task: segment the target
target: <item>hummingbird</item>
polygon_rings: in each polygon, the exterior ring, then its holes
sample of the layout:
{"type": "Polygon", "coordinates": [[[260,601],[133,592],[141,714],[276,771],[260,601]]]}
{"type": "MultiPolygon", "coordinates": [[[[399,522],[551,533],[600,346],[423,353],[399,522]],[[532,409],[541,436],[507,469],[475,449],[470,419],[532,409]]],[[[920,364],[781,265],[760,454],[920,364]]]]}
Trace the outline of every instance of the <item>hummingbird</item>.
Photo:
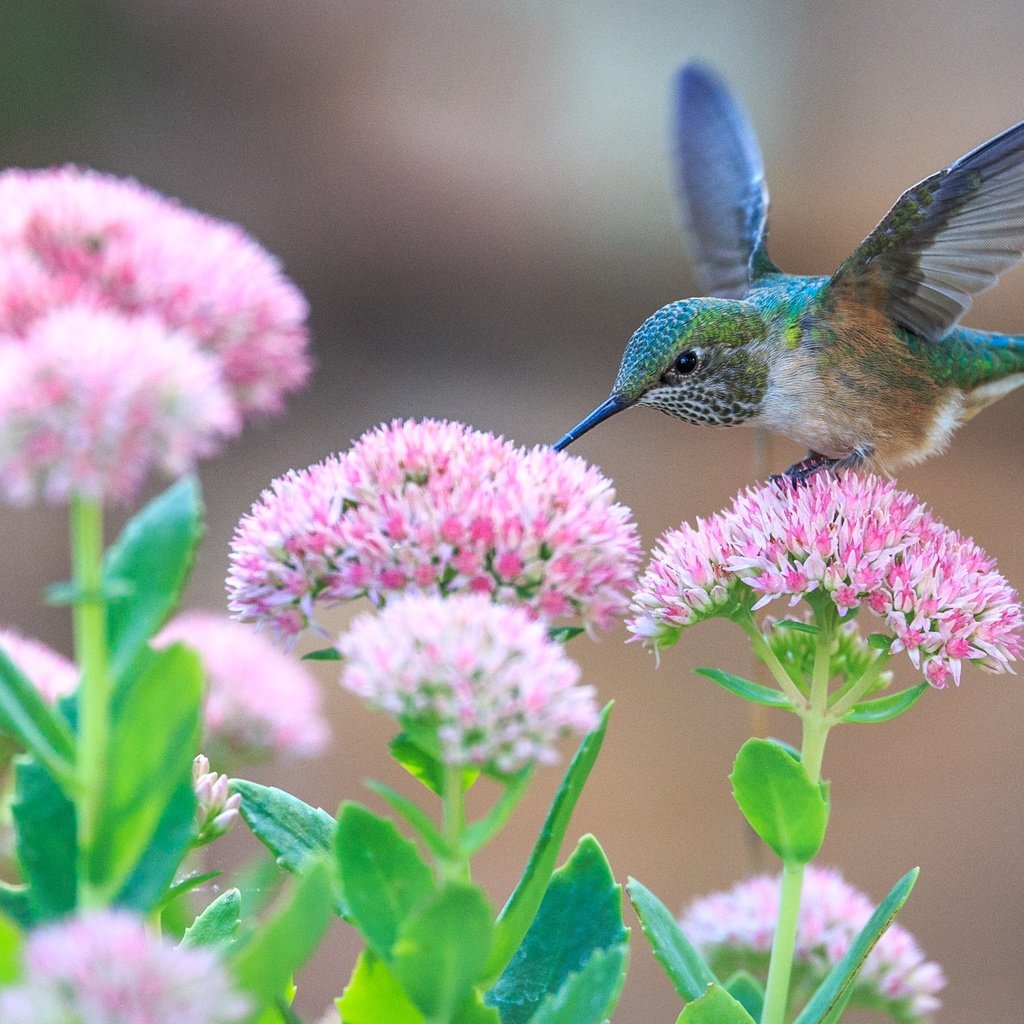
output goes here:
{"type": "Polygon", "coordinates": [[[768,196],[761,156],[750,120],[721,77],[698,61],[682,66],[674,81],[673,127],[676,175],[685,229],[693,247],[698,283],[707,296],[671,302],[650,316],[627,342],[610,396],[553,446],[560,451],[609,416],[633,406],[649,406],[692,424],[751,425],[790,438],[808,449],[806,457],[784,474],[799,483],[818,471],[863,467],[889,474],[943,450],[959,425],[1024,381],[1024,335],[1002,335],[957,325],[973,299],[1024,256],[1024,122],[1016,124],[906,191],[876,227],[831,276],[797,276],[782,273],[767,254],[768,196]]]}

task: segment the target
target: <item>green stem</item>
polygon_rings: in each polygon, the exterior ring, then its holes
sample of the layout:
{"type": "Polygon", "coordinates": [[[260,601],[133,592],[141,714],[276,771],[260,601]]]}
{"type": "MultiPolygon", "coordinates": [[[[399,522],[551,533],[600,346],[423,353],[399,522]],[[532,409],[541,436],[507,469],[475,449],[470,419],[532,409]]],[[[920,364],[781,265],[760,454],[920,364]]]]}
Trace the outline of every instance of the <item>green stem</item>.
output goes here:
{"type": "Polygon", "coordinates": [[[74,497],[70,507],[71,558],[75,599],[73,617],[76,656],[80,673],[76,805],[79,870],[79,904],[83,907],[100,907],[106,900],[90,880],[93,852],[98,839],[97,830],[99,813],[104,791],[110,732],[109,711],[111,688],[108,665],[106,610],[102,592],[103,508],[99,501],[74,497]]]}
{"type": "Polygon", "coordinates": [[[449,857],[440,863],[440,874],[443,881],[470,881],[469,859],[465,852],[463,840],[466,826],[465,794],[463,784],[462,770],[459,766],[445,765],[443,780],[443,796],[442,823],[443,835],[450,852],[449,857]]]}
{"type": "Polygon", "coordinates": [[[837,721],[850,711],[857,702],[868,693],[872,691],[879,677],[886,668],[890,659],[890,655],[884,652],[880,652],[877,656],[859,677],[838,695],[830,710],[830,716],[837,721]]]}
{"type": "MultiPolygon", "coordinates": [[[[784,862],[780,891],[779,912],[771,951],[761,1024],[783,1024],[789,998],[789,987],[797,936],[805,863],[784,862]]],[[[829,717],[828,698],[834,630],[839,625],[836,616],[826,611],[820,614],[814,609],[818,630],[809,704],[800,713],[802,724],[801,762],[810,780],[817,784],[820,780],[825,744],[834,720],[829,717]]]]}
{"type": "Polygon", "coordinates": [[[747,634],[750,639],[755,656],[767,667],[781,690],[786,696],[795,709],[806,708],[807,701],[760,631],[750,612],[743,616],[738,615],[734,620],[747,634]]]}

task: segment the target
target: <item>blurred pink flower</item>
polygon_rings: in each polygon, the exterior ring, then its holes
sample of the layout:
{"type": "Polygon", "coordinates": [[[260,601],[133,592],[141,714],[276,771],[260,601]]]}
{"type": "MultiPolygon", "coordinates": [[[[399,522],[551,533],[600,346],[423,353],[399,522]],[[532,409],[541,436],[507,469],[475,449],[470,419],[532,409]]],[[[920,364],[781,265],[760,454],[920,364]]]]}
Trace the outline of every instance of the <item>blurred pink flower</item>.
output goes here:
{"type": "Polygon", "coordinates": [[[36,318],[72,302],[128,316],[148,315],[162,323],[168,332],[185,331],[201,349],[215,356],[232,398],[243,413],[280,411],[283,396],[303,386],[309,374],[305,320],[308,307],[301,293],[282,273],[278,262],[239,227],[195,212],[136,182],[73,167],[40,170],[8,170],[0,176],[0,332],[23,337],[36,318]]]}
{"type": "Polygon", "coordinates": [[[240,426],[237,410],[224,387],[215,358],[201,352],[186,334],[171,332],[153,316],[94,311],[81,304],[59,308],[36,319],[21,340],[0,336],[0,487],[9,501],[26,502],[38,498],[63,503],[72,495],[126,502],[133,498],[155,464],[171,475],[187,470],[197,458],[213,454],[240,426]]]}
{"type": "Polygon", "coordinates": [[[27,680],[33,684],[47,702],[52,704],[75,689],[78,681],[78,672],[75,664],[65,657],[37,640],[25,637],[12,629],[0,629],[0,648],[27,680]]]}
{"type": "Polygon", "coordinates": [[[228,586],[231,610],[241,619],[268,625],[278,638],[291,639],[313,621],[314,604],[330,605],[364,595],[378,604],[400,591],[449,594],[464,591],[487,594],[496,602],[521,604],[542,618],[579,617],[585,625],[606,628],[625,608],[639,553],[637,532],[628,509],[615,502],[612,484],[592,465],[545,447],[527,450],[455,422],[394,422],[364,434],[348,452],[275,480],[239,525],[233,541],[228,586]]]}
{"type": "Polygon", "coordinates": [[[693,527],[685,525],[662,536],[634,597],[630,630],[659,648],[675,642],[682,628],[715,615],[729,615],[744,607],[757,609],[782,596],[792,605],[811,592],[824,593],[842,615],[864,606],[882,618],[893,639],[892,651],[906,650],[914,664],[935,687],[959,680],[962,660],[970,660],[991,671],[1010,671],[1009,662],[1020,655],[1022,617],[1018,596],[979,547],[937,521],[916,498],[873,476],[818,474],[800,488],[770,483],[741,493],[730,508],[693,527]]]}
{"type": "Polygon", "coordinates": [[[176,946],[149,933],[141,919],[125,911],[106,910],[68,919],[33,930],[27,941],[24,954],[24,977],[18,984],[0,990],[0,1019],[6,1024],[221,1024],[243,1020],[248,1016],[249,1002],[233,989],[228,973],[211,950],[176,946]]]}
{"type": "MultiPolygon", "coordinates": [[[[761,875],[742,882],[727,891],[715,893],[694,902],[681,916],[682,930],[708,960],[714,971],[718,964],[730,972],[740,967],[766,969],[779,905],[779,876],[761,875]]],[[[845,882],[837,870],[811,866],[807,868],[798,926],[795,965],[809,972],[812,990],[847,951],[875,908],[866,896],[845,882]]],[[[856,983],[854,1006],[859,998],[871,1006],[879,999],[892,1017],[903,1022],[924,1021],[941,1005],[936,995],[947,983],[939,965],[926,959],[913,937],[897,923],[888,927],[866,960],[856,983]]]]}
{"type": "Polygon", "coordinates": [[[271,755],[309,757],[322,753],[329,739],[329,729],[322,712],[321,695],[315,678],[303,664],[296,662],[250,628],[215,614],[196,611],[177,616],[159,634],[153,644],[162,648],[179,641],[197,651],[207,677],[207,690],[204,702],[204,743],[225,755],[232,753],[255,759],[271,755]]]}
{"type": "Polygon", "coordinates": [[[436,735],[437,750],[432,752],[447,764],[497,768],[500,772],[513,772],[529,762],[551,763],[558,758],[554,743],[564,735],[586,733],[597,724],[594,688],[578,685],[579,668],[565,656],[562,645],[548,639],[544,624],[533,620],[523,608],[496,606],[484,594],[461,594],[445,600],[435,595],[408,595],[394,599],[382,612],[360,614],[337,643],[344,660],[341,685],[394,716],[418,738],[424,730],[436,735]]]}

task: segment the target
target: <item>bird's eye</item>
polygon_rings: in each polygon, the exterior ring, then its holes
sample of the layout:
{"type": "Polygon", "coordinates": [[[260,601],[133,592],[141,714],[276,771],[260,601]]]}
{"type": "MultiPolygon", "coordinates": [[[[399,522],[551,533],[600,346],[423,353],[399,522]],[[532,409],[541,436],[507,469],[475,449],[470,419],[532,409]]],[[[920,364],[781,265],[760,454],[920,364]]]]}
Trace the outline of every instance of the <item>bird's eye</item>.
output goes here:
{"type": "Polygon", "coordinates": [[[675,372],[681,375],[688,375],[694,372],[698,365],[699,360],[698,353],[693,350],[685,350],[677,356],[673,364],[673,368],[675,372]]]}

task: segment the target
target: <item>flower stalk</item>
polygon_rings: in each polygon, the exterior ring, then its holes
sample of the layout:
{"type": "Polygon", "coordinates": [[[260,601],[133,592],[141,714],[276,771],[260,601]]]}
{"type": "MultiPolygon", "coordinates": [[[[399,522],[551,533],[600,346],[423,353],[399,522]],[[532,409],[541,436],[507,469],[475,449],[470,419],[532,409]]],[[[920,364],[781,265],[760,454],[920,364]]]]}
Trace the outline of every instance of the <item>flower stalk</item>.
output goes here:
{"type": "Polygon", "coordinates": [[[71,556],[74,593],[73,620],[76,658],[81,676],[79,692],[79,719],[75,797],[79,864],[79,902],[83,908],[94,908],[105,904],[104,895],[92,886],[90,866],[95,845],[99,839],[97,828],[104,787],[110,731],[109,707],[112,687],[109,671],[108,644],[102,573],[103,541],[103,508],[101,502],[75,496],[70,505],[71,556]]]}

